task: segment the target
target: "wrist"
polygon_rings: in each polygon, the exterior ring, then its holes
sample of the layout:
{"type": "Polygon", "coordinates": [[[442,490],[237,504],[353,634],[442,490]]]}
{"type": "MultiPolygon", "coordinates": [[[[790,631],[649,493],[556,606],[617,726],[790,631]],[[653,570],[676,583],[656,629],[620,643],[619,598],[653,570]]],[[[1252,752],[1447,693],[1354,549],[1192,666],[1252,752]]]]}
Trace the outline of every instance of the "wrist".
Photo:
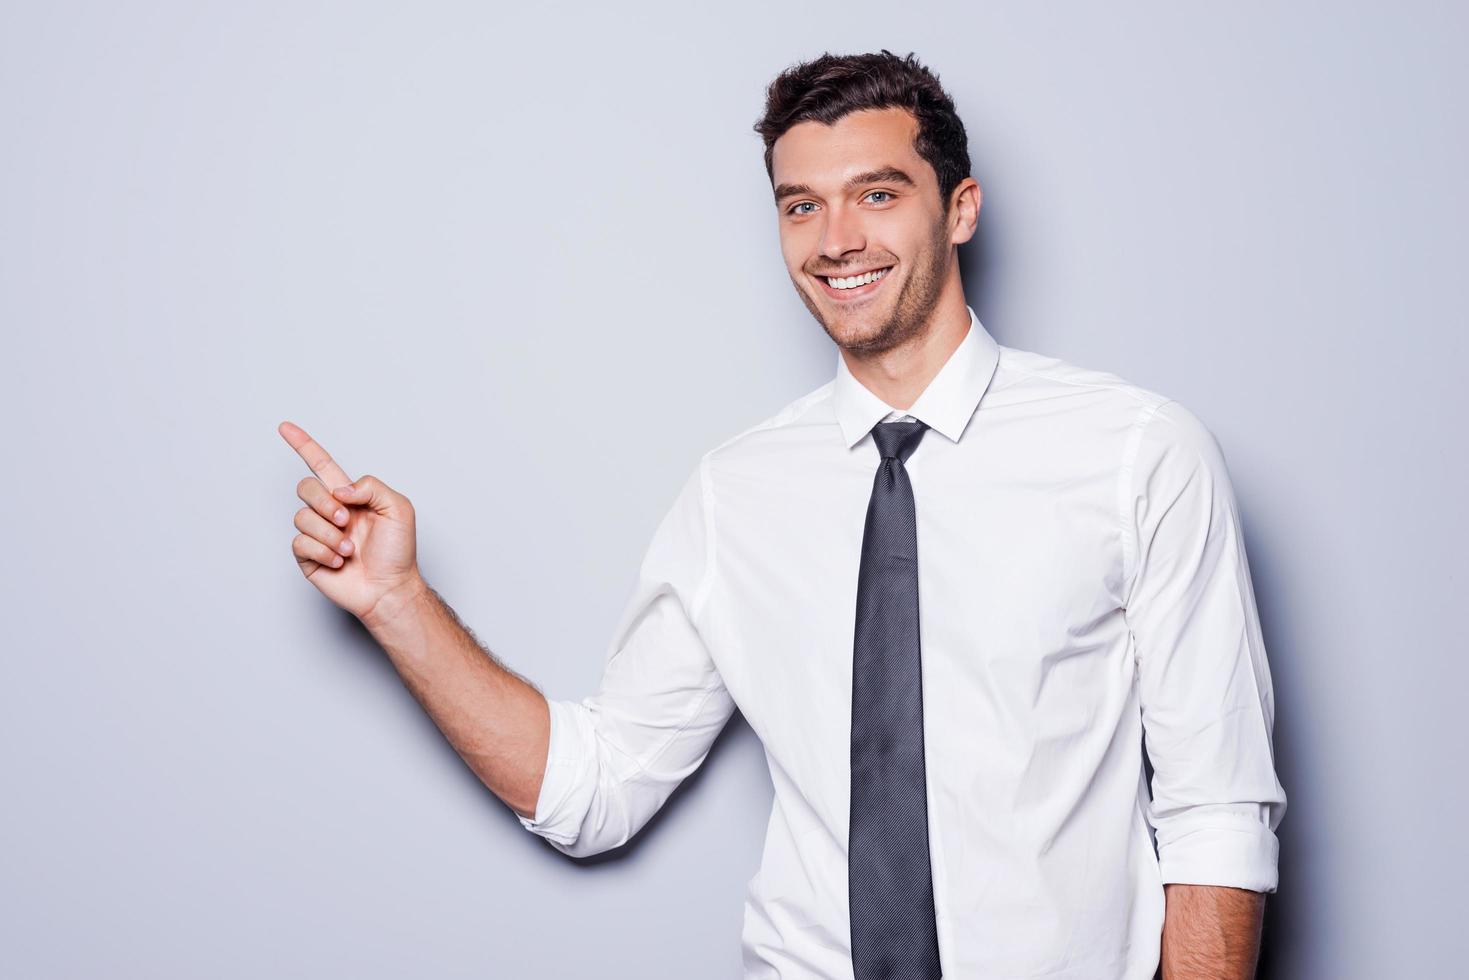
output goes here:
{"type": "Polygon", "coordinates": [[[400,583],[386,590],[359,619],[368,630],[375,634],[391,626],[413,610],[419,602],[431,589],[416,569],[400,583]]]}

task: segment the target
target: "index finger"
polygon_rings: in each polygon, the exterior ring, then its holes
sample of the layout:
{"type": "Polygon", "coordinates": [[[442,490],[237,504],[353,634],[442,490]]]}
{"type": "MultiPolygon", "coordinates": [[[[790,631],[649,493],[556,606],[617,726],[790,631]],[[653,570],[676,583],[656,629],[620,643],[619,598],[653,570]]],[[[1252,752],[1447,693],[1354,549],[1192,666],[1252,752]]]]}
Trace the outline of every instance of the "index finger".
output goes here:
{"type": "Polygon", "coordinates": [[[278,425],[278,431],[291,446],[305,461],[312,470],[329,490],[349,484],[353,481],[327,452],[303,429],[287,420],[278,425]]]}

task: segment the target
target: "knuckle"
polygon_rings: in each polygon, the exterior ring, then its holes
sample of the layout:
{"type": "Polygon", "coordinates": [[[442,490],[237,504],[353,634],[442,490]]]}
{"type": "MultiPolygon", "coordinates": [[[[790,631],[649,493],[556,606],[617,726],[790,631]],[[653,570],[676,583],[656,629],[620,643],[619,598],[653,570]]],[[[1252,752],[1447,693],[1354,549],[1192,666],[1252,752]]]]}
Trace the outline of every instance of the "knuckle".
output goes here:
{"type": "Polygon", "coordinates": [[[304,497],[313,483],[317,482],[314,477],[303,477],[298,483],[296,487],[296,491],[298,495],[304,497]]]}

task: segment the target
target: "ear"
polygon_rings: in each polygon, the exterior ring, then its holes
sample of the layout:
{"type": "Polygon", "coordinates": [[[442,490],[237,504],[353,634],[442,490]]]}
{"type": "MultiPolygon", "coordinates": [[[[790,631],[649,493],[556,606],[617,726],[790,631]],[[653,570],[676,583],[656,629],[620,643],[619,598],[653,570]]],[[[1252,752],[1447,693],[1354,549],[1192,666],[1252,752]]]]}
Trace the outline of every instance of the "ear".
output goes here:
{"type": "Polygon", "coordinates": [[[964,178],[955,188],[950,197],[952,228],[951,243],[957,245],[968,241],[974,234],[977,226],[978,216],[982,201],[982,192],[976,180],[972,176],[964,178]]]}

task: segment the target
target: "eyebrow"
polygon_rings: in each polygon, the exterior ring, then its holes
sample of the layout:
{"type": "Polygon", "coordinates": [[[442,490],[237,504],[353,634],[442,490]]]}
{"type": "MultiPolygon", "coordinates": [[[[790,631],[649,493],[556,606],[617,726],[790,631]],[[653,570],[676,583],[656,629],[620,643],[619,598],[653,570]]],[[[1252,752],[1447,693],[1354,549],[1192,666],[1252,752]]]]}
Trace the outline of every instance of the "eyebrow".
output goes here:
{"type": "MultiPolygon", "coordinates": [[[[843,190],[851,190],[861,185],[872,183],[890,183],[901,184],[911,187],[917,187],[916,182],[904,171],[896,166],[888,165],[853,176],[846,181],[843,190]]],[[[797,183],[782,183],[773,190],[776,203],[793,196],[815,195],[809,185],[797,183]]]]}

